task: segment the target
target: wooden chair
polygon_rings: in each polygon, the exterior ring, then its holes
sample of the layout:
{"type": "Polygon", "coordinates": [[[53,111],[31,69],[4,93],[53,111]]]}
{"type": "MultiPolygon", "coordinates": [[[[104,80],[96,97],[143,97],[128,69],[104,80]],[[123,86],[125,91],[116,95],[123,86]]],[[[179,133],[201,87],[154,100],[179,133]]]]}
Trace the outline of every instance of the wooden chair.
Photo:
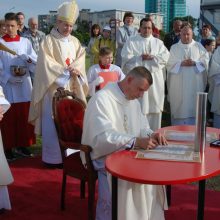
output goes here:
{"type": "Polygon", "coordinates": [[[78,179],[81,181],[80,186],[80,197],[85,199],[85,183],[88,182],[88,219],[90,220],[94,219],[95,188],[97,177],[97,173],[94,169],[90,156],[92,149],[90,146],[86,146],[81,144],[81,139],[83,123],[83,119],[86,106],[80,99],[76,98],[74,94],[68,91],[63,88],[58,88],[53,98],[53,115],[59,141],[63,162],[63,175],[61,197],[61,209],[64,210],[65,208],[65,197],[66,181],[67,175],[78,179]],[[84,166],[81,161],[80,152],[72,153],[74,154],[67,155],[67,149],[69,148],[82,151],[85,153],[85,157],[86,165],[84,166]]]}

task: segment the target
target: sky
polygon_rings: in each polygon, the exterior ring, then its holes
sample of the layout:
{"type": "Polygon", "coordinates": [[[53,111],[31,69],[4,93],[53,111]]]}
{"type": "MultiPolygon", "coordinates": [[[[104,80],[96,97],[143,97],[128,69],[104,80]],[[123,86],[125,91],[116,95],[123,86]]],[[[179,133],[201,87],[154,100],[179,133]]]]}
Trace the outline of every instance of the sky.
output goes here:
{"type": "MultiPolygon", "coordinates": [[[[65,1],[71,1],[69,0],[0,0],[0,18],[3,18],[5,13],[9,12],[17,12],[22,11],[26,16],[26,20],[30,17],[37,17],[38,14],[48,14],[49,10],[56,10],[61,3],[65,1]]],[[[107,1],[103,0],[77,0],[78,5],[80,10],[83,9],[91,9],[91,11],[97,11],[115,9],[119,9],[132,11],[139,12],[144,12],[145,2],[144,0],[125,0],[121,1],[117,0],[111,0],[107,1]]],[[[191,15],[196,18],[200,17],[199,16],[200,4],[200,0],[186,0],[187,10],[187,14],[191,15]]]]}

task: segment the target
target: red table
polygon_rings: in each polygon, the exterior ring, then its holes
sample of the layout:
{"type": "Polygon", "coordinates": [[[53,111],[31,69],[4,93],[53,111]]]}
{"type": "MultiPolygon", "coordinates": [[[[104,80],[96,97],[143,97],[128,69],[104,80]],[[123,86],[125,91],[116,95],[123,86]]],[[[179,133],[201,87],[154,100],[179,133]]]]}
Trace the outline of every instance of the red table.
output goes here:
{"type": "MultiPolygon", "coordinates": [[[[202,220],[204,215],[205,180],[208,178],[220,174],[220,149],[207,146],[205,150],[204,157],[201,163],[191,162],[168,161],[164,161],[143,159],[135,159],[136,152],[132,151],[121,151],[114,153],[107,157],[106,162],[106,170],[112,174],[112,219],[117,220],[117,180],[118,178],[132,182],[146,184],[164,185],[168,185],[198,181],[199,181],[198,205],[197,216],[197,220],[202,220]],[[146,167],[146,172],[144,172],[144,167],[146,167]]],[[[193,126],[172,126],[158,129],[159,133],[164,133],[165,130],[186,131],[192,131],[196,128],[193,126]]],[[[210,132],[215,132],[219,136],[220,130],[213,128],[208,128],[207,131],[210,132]]]]}

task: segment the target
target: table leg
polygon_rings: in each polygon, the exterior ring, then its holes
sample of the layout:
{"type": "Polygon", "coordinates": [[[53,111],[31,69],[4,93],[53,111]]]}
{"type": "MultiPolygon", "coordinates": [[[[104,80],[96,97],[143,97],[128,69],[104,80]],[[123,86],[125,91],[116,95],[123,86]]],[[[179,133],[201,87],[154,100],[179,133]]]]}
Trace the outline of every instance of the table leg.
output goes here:
{"type": "Polygon", "coordinates": [[[118,180],[116,176],[115,178],[112,174],[112,220],[117,220],[117,216],[118,212],[117,207],[118,209],[118,197],[117,199],[118,191],[118,180]]]}
{"type": "Polygon", "coordinates": [[[198,201],[197,217],[197,220],[203,220],[204,218],[204,210],[205,194],[205,188],[206,180],[200,180],[199,183],[198,201]]]}
{"type": "Polygon", "coordinates": [[[166,188],[167,198],[167,202],[169,208],[171,204],[171,185],[167,185],[166,188]]]}

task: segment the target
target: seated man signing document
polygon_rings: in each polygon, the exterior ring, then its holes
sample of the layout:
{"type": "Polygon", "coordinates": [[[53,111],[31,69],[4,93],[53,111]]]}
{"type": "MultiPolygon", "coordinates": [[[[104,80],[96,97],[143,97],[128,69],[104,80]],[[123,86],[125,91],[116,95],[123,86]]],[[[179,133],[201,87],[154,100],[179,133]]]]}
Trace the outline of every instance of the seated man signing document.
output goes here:
{"type": "MultiPolygon", "coordinates": [[[[94,95],[90,100],[85,114],[83,130],[82,143],[88,145],[92,146],[93,150],[91,155],[95,169],[98,171],[99,190],[96,214],[96,220],[111,220],[111,198],[110,187],[105,168],[105,162],[106,156],[116,151],[133,147],[147,149],[153,148],[159,145],[167,144],[166,139],[161,135],[153,132],[150,128],[146,117],[142,114],[140,105],[137,99],[143,96],[144,92],[147,91],[152,84],[153,80],[150,72],[144,67],[139,66],[130,71],[123,80],[117,83],[110,83],[103,89],[94,95]]],[[[119,180],[118,183],[118,219],[123,220],[164,220],[164,214],[163,210],[167,208],[165,191],[163,186],[149,185],[140,184],[119,180]]]]}

